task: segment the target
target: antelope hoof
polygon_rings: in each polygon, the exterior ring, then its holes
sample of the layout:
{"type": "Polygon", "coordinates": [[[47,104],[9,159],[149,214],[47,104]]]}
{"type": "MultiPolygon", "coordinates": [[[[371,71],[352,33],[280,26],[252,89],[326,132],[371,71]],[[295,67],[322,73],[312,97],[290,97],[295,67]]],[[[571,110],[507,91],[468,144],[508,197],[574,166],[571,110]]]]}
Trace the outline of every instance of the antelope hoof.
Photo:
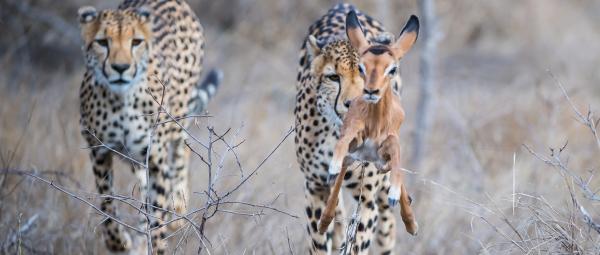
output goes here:
{"type": "Polygon", "coordinates": [[[324,234],[327,230],[332,221],[335,216],[336,215],[323,215],[319,220],[318,232],[321,234],[324,234]]]}
{"type": "Polygon", "coordinates": [[[388,203],[390,207],[394,207],[399,203],[399,199],[395,199],[390,197],[388,197],[388,203]]]}
{"type": "Polygon", "coordinates": [[[327,180],[327,184],[330,185],[334,184],[336,180],[338,175],[340,174],[338,173],[336,174],[329,174],[327,180]]]}
{"type": "Polygon", "coordinates": [[[390,167],[386,165],[382,167],[377,167],[377,170],[378,174],[385,174],[389,172],[390,172],[391,168],[392,167],[390,167]]]}
{"type": "Polygon", "coordinates": [[[388,195],[388,204],[391,206],[389,207],[394,207],[399,203],[400,199],[400,189],[397,188],[397,187],[391,186],[393,187],[390,187],[388,195]]]}
{"type": "Polygon", "coordinates": [[[413,224],[405,224],[406,230],[407,232],[413,236],[417,236],[418,234],[418,223],[415,221],[411,223],[413,224]]]}
{"type": "Polygon", "coordinates": [[[339,163],[335,160],[333,160],[329,166],[328,173],[327,183],[330,184],[331,184],[336,181],[335,180],[339,174],[341,170],[341,164],[339,163]]]}

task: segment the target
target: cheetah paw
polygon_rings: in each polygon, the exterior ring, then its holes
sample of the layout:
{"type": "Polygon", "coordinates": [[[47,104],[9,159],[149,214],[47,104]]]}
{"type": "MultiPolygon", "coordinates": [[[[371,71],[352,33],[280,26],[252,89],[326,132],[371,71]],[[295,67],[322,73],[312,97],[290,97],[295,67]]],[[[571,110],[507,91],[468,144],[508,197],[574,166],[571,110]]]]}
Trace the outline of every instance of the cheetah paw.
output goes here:
{"type": "Polygon", "coordinates": [[[174,196],[173,199],[173,203],[170,207],[170,209],[172,208],[179,216],[174,215],[176,214],[170,214],[169,219],[175,219],[176,219],[167,225],[170,231],[176,231],[185,226],[187,222],[186,219],[179,217],[181,217],[186,214],[187,210],[186,199],[187,197],[186,192],[181,191],[177,191],[174,196]],[[175,218],[180,218],[179,220],[175,218]]]}
{"type": "Polygon", "coordinates": [[[108,249],[109,250],[114,253],[121,253],[121,252],[125,253],[129,251],[131,249],[132,245],[132,240],[129,234],[123,230],[121,230],[119,238],[114,238],[114,234],[107,233],[107,238],[106,236],[105,243],[108,249]]]}

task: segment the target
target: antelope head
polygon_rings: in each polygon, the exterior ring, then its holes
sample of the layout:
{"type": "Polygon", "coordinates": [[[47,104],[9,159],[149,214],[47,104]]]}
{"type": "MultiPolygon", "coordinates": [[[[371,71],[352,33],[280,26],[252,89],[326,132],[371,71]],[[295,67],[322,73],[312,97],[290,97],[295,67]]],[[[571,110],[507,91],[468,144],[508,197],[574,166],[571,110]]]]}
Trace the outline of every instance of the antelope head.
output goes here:
{"type": "Polygon", "coordinates": [[[412,47],[417,40],[419,28],[419,21],[417,17],[413,15],[410,17],[397,39],[390,45],[371,45],[365,36],[355,11],[351,11],[346,18],[346,32],[350,42],[357,50],[360,56],[359,71],[364,81],[364,87],[362,97],[366,102],[375,104],[380,100],[385,93],[391,92],[391,82],[397,75],[399,78],[398,65],[400,60],[412,47]]]}

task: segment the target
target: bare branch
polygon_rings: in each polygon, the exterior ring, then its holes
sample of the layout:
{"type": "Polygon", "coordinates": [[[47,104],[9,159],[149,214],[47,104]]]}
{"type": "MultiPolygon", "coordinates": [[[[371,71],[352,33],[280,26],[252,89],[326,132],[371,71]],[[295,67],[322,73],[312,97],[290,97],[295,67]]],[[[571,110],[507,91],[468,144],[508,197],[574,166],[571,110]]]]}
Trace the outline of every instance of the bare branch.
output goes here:
{"type": "Polygon", "coordinates": [[[589,128],[595,140],[597,146],[600,150],[600,139],[598,135],[596,125],[600,119],[594,120],[593,114],[590,108],[585,116],[577,109],[577,108],[569,96],[561,81],[548,69],[549,76],[550,75],[560,89],[563,95],[568,102],[572,109],[576,115],[578,121],[583,124],[589,128]]]}
{"type": "Polygon", "coordinates": [[[68,190],[60,186],[53,183],[53,182],[32,174],[24,173],[24,175],[30,176],[37,180],[47,184],[48,185],[73,198],[82,202],[96,211],[102,215],[132,230],[145,235],[145,232],[126,223],[106,213],[96,206],[90,202],[68,190]]]}
{"type": "Polygon", "coordinates": [[[596,201],[600,201],[600,196],[589,187],[589,180],[585,180],[581,177],[577,175],[567,168],[565,164],[561,161],[560,156],[560,151],[556,152],[553,150],[551,157],[546,157],[541,155],[533,150],[525,144],[523,144],[527,151],[535,157],[545,163],[560,170],[563,173],[571,177],[580,188],[586,198],[590,200],[596,201]]]}
{"type": "MultiPolygon", "coordinates": [[[[6,243],[4,244],[3,251],[8,253],[8,249],[13,245],[20,241],[20,237],[30,231],[31,231],[37,221],[38,217],[39,219],[39,214],[36,213],[27,220],[27,222],[19,227],[20,228],[16,230],[16,232],[11,235],[6,243]]],[[[19,218],[21,217],[20,215],[19,218]]]]}

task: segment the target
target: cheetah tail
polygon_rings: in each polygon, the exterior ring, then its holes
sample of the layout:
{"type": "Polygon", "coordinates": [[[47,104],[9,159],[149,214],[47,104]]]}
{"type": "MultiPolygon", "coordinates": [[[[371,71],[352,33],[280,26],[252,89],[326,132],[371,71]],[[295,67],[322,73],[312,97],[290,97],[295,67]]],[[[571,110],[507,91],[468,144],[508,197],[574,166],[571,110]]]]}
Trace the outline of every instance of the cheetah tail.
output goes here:
{"type": "Polygon", "coordinates": [[[199,115],[203,113],[210,99],[215,95],[223,77],[222,71],[214,67],[206,76],[202,82],[197,85],[196,90],[196,95],[193,96],[190,103],[193,105],[192,111],[189,114],[199,115]]]}

